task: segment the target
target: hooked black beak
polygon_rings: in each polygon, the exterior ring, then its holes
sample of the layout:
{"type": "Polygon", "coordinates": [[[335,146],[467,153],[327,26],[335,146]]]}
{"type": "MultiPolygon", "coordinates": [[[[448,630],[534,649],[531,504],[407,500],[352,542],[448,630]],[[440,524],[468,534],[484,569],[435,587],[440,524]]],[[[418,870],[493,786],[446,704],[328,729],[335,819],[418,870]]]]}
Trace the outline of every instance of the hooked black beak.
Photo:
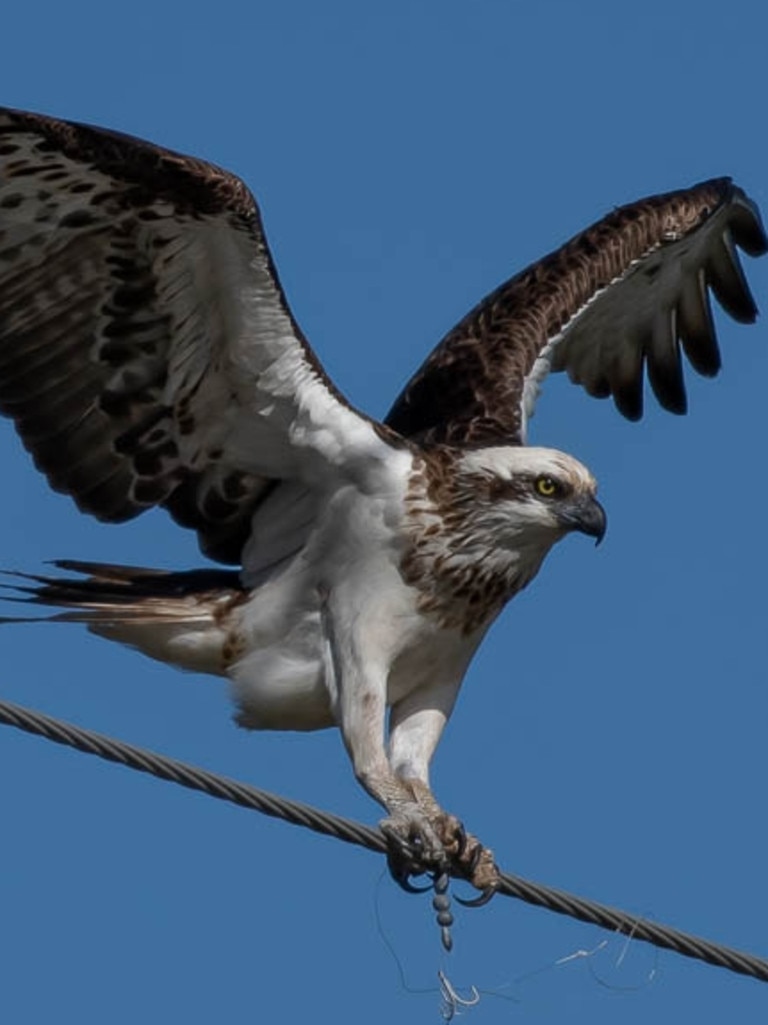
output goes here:
{"type": "Polygon", "coordinates": [[[605,534],[607,526],[607,520],[605,511],[601,504],[593,496],[582,496],[562,506],[558,513],[558,518],[566,529],[578,531],[596,538],[596,545],[600,544],[605,534]]]}

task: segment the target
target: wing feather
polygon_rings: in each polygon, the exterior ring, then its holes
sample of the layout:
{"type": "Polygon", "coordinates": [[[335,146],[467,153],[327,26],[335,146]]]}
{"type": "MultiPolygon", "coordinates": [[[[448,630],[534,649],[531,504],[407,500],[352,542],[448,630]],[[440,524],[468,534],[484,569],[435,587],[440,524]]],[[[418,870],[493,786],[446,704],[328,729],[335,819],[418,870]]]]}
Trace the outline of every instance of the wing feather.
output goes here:
{"type": "Polygon", "coordinates": [[[756,206],[729,179],[721,177],[684,190],[651,197],[616,210],[491,293],[446,336],[407,384],[385,421],[392,429],[421,442],[466,445],[525,441],[527,418],[531,415],[541,382],[550,370],[563,371],[595,397],[613,396],[620,413],[633,420],[642,416],[644,367],[659,404],[675,413],[686,412],[686,398],[680,347],[696,371],[706,375],[718,373],[720,358],[709,302],[709,288],[730,315],[744,324],[755,320],[757,310],[737,255],[737,246],[753,257],[766,252],[768,243],[756,206]]]}
{"type": "Polygon", "coordinates": [[[758,314],[758,310],[751,293],[738,257],[731,232],[726,231],[719,237],[713,238],[707,261],[706,277],[716,298],[725,311],[738,322],[750,324],[754,322],[758,314]]]}
{"type": "Polygon", "coordinates": [[[221,561],[238,562],[255,510],[279,480],[317,481],[330,473],[345,474],[385,448],[384,431],[347,405],[327,378],[293,318],[277,278],[253,196],[239,178],[215,166],[117,133],[12,110],[0,110],[0,410],[13,418],[25,444],[53,487],[72,495],[81,509],[109,522],[128,519],[159,503],[198,534],[203,551],[221,561]]]}
{"type": "Polygon", "coordinates": [[[654,319],[650,335],[639,348],[647,353],[648,379],[653,391],[662,407],[670,412],[683,415],[687,409],[687,400],[684,381],[677,323],[676,306],[671,309],[660,309],[654,319]]]}
{"type": "Polygon", "coordinates": [[[684,352],[694,369],[704,376],[715,376],[721,368],[721,357],[718,345],[704,269],[700,268],[696,274],[692,275],[682,284],[679,302],[677,324],[684,352]]]}

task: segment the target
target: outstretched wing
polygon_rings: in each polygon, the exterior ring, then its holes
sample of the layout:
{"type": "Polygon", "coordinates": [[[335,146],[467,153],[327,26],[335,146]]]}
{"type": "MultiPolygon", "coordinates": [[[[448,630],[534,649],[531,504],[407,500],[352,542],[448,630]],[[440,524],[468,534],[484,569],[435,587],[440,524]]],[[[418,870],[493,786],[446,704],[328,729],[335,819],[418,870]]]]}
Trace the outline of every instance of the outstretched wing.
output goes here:
{"type": "Polygon", "coordinates": [[[240,179],[212,165],[116,133],[11,110],[0,110],[0,410],[13,418],[24,443],[54,488],[72,495],[81,509],[109,522],[126,520],[157,504],[166,507],[179,522],[198,531],[202,549],[216,560],[237,562],[255,509],[281,479],[318,480],[382,449],[381,431],[345,403],[323,372],[291,314],[271,260],[255,200],[240,179]]]}
{"type": "Polygon", "coordinates": [[[735,247],[755,256],[767,252],[768,243],[756,206],[726,177],[685,190],[651,197],[618,209],[492,292],[443,339],[404,388],[385,421],[394,430],[425,443],[478,444],[503,441],[524,444],[527,418],[532,414],[540,383],[549,371],[565,371],[592,396],[613,396],[619,411],[631,420],[642,416],[644,367],[661,406],[678,414],[687,410],[680,347],[698,372],[711,377],[720,369],[720,356],[710,308],[709,289],[736,321],[753,322],[757,313],[735,247]]]}

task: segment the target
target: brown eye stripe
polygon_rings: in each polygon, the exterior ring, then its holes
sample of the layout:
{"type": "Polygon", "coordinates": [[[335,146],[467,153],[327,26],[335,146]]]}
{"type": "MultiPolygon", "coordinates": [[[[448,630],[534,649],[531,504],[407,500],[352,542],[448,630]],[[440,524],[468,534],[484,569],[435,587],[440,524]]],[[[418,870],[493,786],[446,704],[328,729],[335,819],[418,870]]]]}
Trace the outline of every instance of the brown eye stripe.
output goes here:
{"type": "Polygon", "coordinates": [[[553,498],[552,499],[564,497],[572,490],[570,485],[558,479],[545,474],[536,476],[520,474],[508,480],[494,477],[487,481],[488,497],[491,501],[502,500],[518,500],[522,501],[530,497],[532,491],[537,497],[553,498]],[[554,490],[547,492],[540,489],[542,481],[552,485],[554,490]]]}
{"type": "Polygon", "coordinates": [[[528,493],[530,485],[530,481],[522,477],[516,477],[509,480],[494,477],[489,480],[488,485],[489,498],[493,501],[506,499],[515,500],[523,500],[528,493]]]}

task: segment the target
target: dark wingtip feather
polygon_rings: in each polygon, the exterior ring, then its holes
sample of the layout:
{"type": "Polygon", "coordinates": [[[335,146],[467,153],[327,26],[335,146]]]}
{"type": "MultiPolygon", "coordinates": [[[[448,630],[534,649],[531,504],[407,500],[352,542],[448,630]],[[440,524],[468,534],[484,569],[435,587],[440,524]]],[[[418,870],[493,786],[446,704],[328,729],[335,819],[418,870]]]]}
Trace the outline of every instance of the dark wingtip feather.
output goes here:
{"type": "Polygon", "coordinates": [[[757,257],[768,253],[768,238],[758,206],[739,188],[734,186],[732,191],[734,199],[730,220],[734,243],[751,257],[757,257]]]}
{"type": "Polygon", "coordinates": [[[725,311],[736,321],[742,323],[753,323],[757,316],[758,310],[748,284],[736,250],[731,231],[726,231],[721,238],[714,244],[706,267],[707,281],[718,301],[725,311]]]}
{"type": "Polygon", "coordinates": [[[673,381],[667,378],[656,379],[652,376],[649,363],[649,381],[658,402],[665,410],[676,415],[685,415],[688,410],[687,396],[681,373],[679,381],[673,381]]]}
{"type": "Polygon", "coordinates": [[[636,382],[631,382],[624,386],[615,386],[613,394],[614,403],[618,411],[628,420],[636,422],[642,419],[644,405],[642,385],[642,377],[636,382]]]}

